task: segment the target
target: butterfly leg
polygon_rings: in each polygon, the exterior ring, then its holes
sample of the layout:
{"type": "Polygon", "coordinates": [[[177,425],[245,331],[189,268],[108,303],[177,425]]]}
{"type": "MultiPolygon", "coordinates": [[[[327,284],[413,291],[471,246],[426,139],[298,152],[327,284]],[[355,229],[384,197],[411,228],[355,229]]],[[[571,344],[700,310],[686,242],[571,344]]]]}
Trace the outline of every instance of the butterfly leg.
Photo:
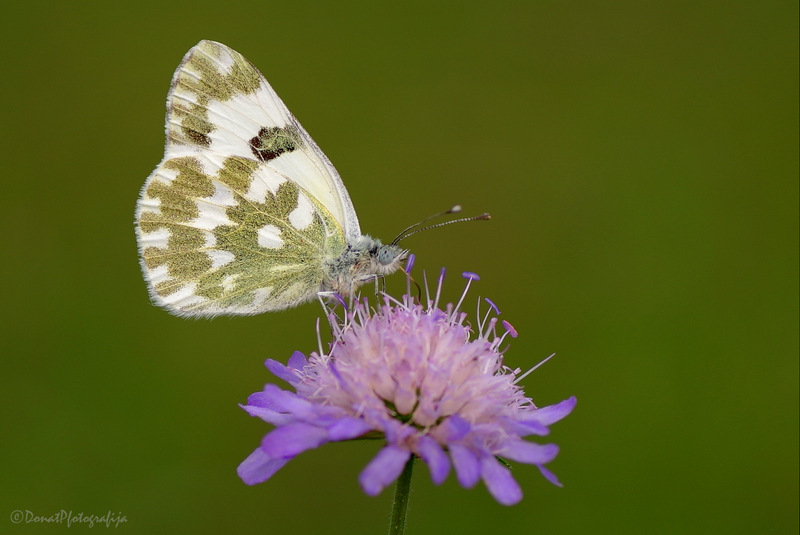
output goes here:
{"type": "Polygon", "coordinates": [[[381,293],[385,293],[386,288],[385,279],[385,275],[381,274],[375,274],[364,277],[363,279],[359,280],[359,284],[363,284],[373,280],[374,286],[375,296],[378,297],[381,293]]]}

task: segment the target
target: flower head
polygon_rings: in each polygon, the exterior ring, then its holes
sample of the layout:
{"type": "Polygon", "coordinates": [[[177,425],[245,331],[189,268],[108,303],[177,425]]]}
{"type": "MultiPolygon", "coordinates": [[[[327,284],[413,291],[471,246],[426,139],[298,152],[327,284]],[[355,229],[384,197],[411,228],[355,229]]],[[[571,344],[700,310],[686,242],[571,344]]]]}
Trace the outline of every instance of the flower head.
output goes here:
{"type": "Polygon", "coordinates": [[[508,506],[522,499],[522,492],[502,459],[536,465],[547,479],[560,486],[555,476],[544,467],[559,451],[555,444],[540,445],[523,439],[527,435],[548,435],[549,425],[569,415],[576,402],[574,396],[552,406],[537,408],[516,383],[518,371],[505,367],[500,347],[506,337],[518,335],[511,325],[502,321],[503,332],[498,334],[497,307],[487,299],[489,309],[471,327],[460,308],[471,282],[479,278],[473,273],[464,273],[468,285],[457,305],[438,306],[444,270],[434,298],[424,307],[406,294],[400,302],[386,295],[383,305],[372,311],[365,300],[357,303],[341,324],[332,321],[334,340],[327,355],[294,353],[286,366],[272,359],[266,362],[267,369],[296,389],[293,393],[268,383],[262,392],[252,393],[243,409],[277,427],[265,436],[260,446],[239,466],[238,473],[248,485],[263,482],[299,453],[326,443],[364,437],[383,437],[385,445],[359,475],[360,484],[367,494],[376,495],[399,476],[412,454],[426,461],[435,484],[443,483],[453,465],[459,484],[470,489],[482,479],[497,501],[508,506]]]}

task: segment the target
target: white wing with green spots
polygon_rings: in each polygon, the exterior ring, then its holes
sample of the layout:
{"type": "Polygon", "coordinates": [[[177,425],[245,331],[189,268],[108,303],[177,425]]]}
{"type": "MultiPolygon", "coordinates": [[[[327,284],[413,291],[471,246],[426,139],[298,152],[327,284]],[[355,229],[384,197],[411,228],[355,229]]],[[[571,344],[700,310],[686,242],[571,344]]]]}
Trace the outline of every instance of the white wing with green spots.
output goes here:
{"type": "Polygon", "coordinates": [[[396,270],[407,252],[395,245],[386,245],[360,233],[358,221],[348,194],[336,170],[254,66],[242,56],[219,42],[203,41],[189,51],[175,73],[167,100],[166,143],[164,159],[147,179],[137,205],[136,225],[142,268],[154,303],[180,316],[212,316],[226,314],[254,314],[291,307],[315,298],[321,292],[333,292],[348,296],[362,282],[396,270]]]}

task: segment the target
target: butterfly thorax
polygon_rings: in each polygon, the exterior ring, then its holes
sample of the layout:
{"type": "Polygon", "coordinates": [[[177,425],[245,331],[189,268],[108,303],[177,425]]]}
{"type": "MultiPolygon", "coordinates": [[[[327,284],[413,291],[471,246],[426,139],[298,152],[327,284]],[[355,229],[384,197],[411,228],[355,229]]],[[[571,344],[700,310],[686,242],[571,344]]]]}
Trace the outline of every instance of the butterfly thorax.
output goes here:
{"type": "Polygon", "coordinates": [[[337,293],[343,296],[350,296],[358,286],[399,269],[401,262],[406,258],[408,251],[394,244],[384,244],[379,240],[366,235],[348,244],[344,252],[339,256],[325,262],[323,266],[324,276],[321,286],[321,291],[329,291],[337,293]]]}

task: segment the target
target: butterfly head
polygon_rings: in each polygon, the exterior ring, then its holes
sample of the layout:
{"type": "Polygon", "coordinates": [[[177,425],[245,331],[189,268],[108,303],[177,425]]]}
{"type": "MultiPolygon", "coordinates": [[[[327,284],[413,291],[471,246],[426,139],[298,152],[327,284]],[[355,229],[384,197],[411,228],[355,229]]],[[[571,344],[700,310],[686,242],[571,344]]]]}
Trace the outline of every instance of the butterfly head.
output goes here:
{"type": "Polygon", "coordinates": [[[396,244],[383,244],[380,240],[372,238],[369,236],[362,236],[355,247],[355,251],[358,255],[358,260],[354,267],[354,277],[369,279],[376,275],[384,275],[392,273],[399,269],[401,263],[407,256],[409,251],[396,244]]]}
{"type": "Polygon", "coordinates": [[[349,244],[342,255],[326,263],[325,268],[326,275],[322,284],[322,291],[332,291],[344,296],[351,295],[356,288],[364,283],[394,272],[398,270],[402,262],[407,256],[409,251],[395,244],[384,244],[379,240],[365,235],[349,244]]]}
{"type": "Polygon", "coordinates": [[[325,275],[321,287],[322,292],[330,291],[343,295],[351,295],[356,288],[364,283],[397,271],[403,261],[407,258],[409,251],[400,246],[399,242],[412,234],[458,222],[490,219],[489,214],[483,214],[473,217],[454,219],[430,226],[423,226],[428,221],[436,217],[461,212],[461,207],[457,205],[446,211],[431,216],[406,228],[390,244],[384,244],[379,240],[366,235],[362,236],[348,244],[346,250],[338,257],[328,261],[324,268],[325,275]]]}
{"type": "Polygon", "coordinates": [[[373,266],[377,273],[390,273],[396,271],[399,267],[400,262],[406,258],[409,251],[394,244],[380,244],[371,255],[373,260],[373,266]]]}

